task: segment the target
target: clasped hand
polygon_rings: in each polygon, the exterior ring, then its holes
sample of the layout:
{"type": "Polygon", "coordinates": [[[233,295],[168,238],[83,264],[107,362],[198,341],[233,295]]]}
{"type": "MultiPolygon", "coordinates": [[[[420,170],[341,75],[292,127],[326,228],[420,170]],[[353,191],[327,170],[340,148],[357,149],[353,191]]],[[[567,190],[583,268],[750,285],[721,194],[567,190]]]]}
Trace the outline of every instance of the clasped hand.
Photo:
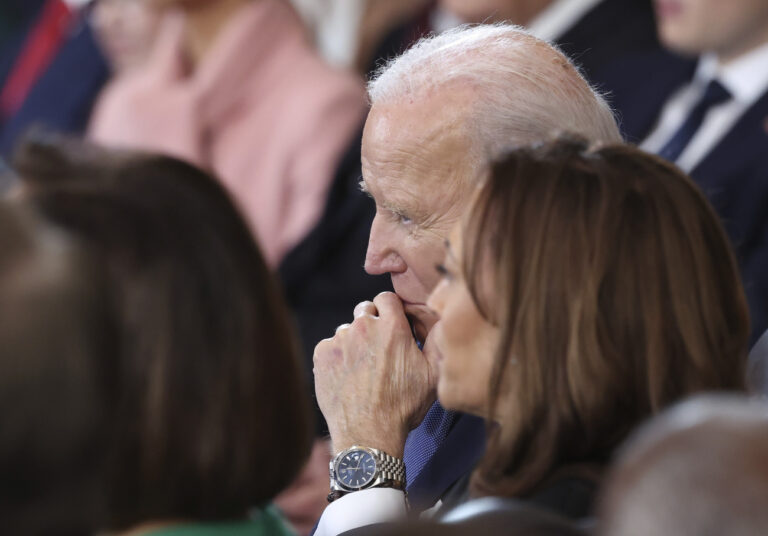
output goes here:
{"type": "Polygon", "coordinates": [[[402,457],[405,439],[409,431],[418,425],[435,399],[437,376],[437,366],[429,351],[429,340],[425,341],[424,352],[420,350],[413,336],[400,299],[393,292],[380,293],[372,302],[364,302],[355,307],[353,323],[338,327],[334,337],[320,342],[315,348],[314,357],[315,388],[319,405],[328,424],[335,453],[356,444],[377,448],[395,457],[402,457]]]}

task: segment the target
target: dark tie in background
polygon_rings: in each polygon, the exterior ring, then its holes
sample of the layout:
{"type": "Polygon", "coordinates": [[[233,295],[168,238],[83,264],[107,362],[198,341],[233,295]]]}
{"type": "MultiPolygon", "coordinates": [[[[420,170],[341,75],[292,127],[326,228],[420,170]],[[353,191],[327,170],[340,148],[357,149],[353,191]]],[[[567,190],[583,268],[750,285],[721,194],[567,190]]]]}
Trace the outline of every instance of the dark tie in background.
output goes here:
{"type": "Polygon", "coordinates": [[[704,119],[708,111],[713,107],[723,103],[731,99],[732,97],[729,91],[721,84],[717,80],[713,79],[708,85],[704,93],[698,103],[694,107],[685,121],[679,129],[659,151],[658,155],[673,163],[677,160],[701,126],[704,119]]]}

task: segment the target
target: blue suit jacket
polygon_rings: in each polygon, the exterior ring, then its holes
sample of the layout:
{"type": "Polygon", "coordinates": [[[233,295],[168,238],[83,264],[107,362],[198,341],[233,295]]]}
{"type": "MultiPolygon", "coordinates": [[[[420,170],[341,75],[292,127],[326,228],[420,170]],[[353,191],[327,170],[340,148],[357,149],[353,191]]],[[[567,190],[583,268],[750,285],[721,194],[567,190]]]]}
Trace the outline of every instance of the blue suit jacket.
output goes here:
{"type": "Polygon", "coordinates": [[[109,67],[96,42],[91,28],[87,21],[87,17],[83,17],[78,23],[49,66],[31,89],[20,109],[15,115],[7,119],[0,128],[0,157],[8,157],[21,136],[31,127],[36,126],[56,132],[78,134],[82,133],[87,125],[92,107],[99,92],[109,77],[109,67]]]}
{"type": "Polygon", "coordinates": [[[3,0],[3,15],[0,19],[0,53],[0,87],[3,86],[16,60],[31,26],[35,21],[40,10],[45,0],[3,0]]]}
{"type": "MultiPolygon", "coordinates": [[[[749,108],[724,137],[690,173],[719,214],[736,252],[750,309],[752,325],[751,344],[768,328],[768,90],[753,106],[749,108]]],[[[638,142],[650,134],[666,101],[673,92],[691,80],[696,66],[696,60],[677,58],[668,54],[634,58],[633,68],[636,74],[629,76],[620,87],[622,118],[622,129],[629,141],[638,142]]]]}

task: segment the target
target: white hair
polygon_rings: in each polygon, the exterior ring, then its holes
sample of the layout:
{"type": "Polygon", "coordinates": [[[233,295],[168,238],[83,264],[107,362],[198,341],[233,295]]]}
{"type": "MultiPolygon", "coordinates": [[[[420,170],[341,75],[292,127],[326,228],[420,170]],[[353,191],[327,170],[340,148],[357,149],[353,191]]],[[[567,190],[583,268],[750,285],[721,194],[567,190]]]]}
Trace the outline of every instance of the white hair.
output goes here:
{"type": "Polygon", "coordinates": [[[474,145],[474,156],[485,162],[496,158],[512,147],[546,140],[559,133],[567,132],[579,135],[593,143],[620,142],[621,138],[613,114],[605,101],[585,80],[571,61],[553,46],[535,37],[518,26],[501,23],[490,25],[464,25],[436,36],[424,38],[403,54],[381,67],[367,86],[371,105],[402,102],[404,98],[417,98],[432,90],[441,90],[451,82],[462,82],[469,85],[475,93],[467,126],[474,145]]]}

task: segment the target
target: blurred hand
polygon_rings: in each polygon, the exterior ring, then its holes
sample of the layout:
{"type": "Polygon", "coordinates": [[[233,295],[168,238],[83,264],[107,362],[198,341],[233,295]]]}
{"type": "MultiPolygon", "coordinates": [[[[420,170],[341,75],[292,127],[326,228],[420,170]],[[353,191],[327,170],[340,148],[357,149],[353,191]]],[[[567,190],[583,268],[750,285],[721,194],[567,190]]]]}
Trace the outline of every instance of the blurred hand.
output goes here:
{"type": "Polygon", "coordinates": [[[409,431],[418,425],[435,399],[437,376],[437,366],[428,351],[422,352],[416,344],[401,301],[394,293],[388,292],[379,295],[371,302],[364,302],[355,308],[353,324],[340,326],[333,338],[321,341],[315,348],[314,359],[315,388],[319,405],[326,419],[331,435],[333,452],[338,452],[355,444],[377,448],[393,456],[402,457],[405,439],[409,431]]]}
{"type": "Polygon", "coordinates": [[[317,439],[315,443],[309,460],[293,484],[276,498],[274,502],[294,528],[299,535],[308,535],[327,505],[327,496],[329,492],[329,463],[331,458],[330,441],[326,439],[317,439]]]}

